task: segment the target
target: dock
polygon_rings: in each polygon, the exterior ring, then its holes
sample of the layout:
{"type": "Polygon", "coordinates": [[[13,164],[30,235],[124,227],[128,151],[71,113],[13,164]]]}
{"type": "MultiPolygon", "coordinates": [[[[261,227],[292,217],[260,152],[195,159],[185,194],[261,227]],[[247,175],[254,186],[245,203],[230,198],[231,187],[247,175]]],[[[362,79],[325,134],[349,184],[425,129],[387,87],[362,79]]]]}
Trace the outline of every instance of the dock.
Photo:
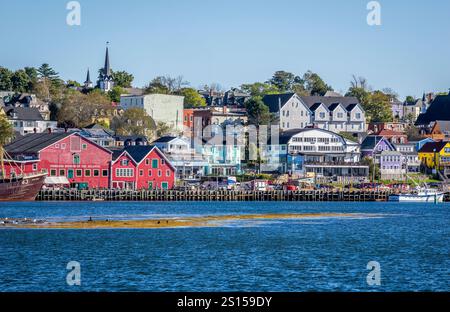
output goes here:
{"type": "Polygon", "coordinates": [[[288,201],[331,202],[381,202],[388,201],[389,196],[394,192],[387,190],[347,190],[337,191],[321,190],[277,191],[237,191],[219,190],[215,191],[201,190],[196,191],[158,190],[120,190],[100,189],[84,190],[63,189],[59,190],[41,190],[36,199],[39,201],[158,201],[163,202],[176,201],[221,202],[228,201],[233,202],[260,201],[277,202],[288,201]]]}

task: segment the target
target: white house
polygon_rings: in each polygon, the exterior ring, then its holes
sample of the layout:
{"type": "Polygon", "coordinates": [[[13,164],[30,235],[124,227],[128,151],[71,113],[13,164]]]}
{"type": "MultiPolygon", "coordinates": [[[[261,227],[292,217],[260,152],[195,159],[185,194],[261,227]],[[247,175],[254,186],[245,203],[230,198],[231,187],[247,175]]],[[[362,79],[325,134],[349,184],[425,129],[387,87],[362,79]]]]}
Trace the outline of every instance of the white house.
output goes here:
{"type": "Polygon", "coordinates": [[[147,95],[127,95],[121,96],[120,105],[122,109],[137,108],[141,108],[145,110],[149,116],[153,118],[156,123],[164,123],[171,127],[175,132],[179,132],[183,131],[183,120],[184,98],[183,96],[179,96],[160,94],[149,94],[147,95]]]}
{"type": "Polygon", "coordinates": [[[41,133],[47,131],[52,131],[57,128],[57,121],[52,121],[44,120],[44,119],[37,108],[19,107],[6,107],[4,109],[7,117],[14,130],[23,135],[31,133],[41,133]]]}
{"type": "Polygon", "coordinates": [[[358,178],[367,177],[369,170],[368,166],[360,163],[361,156],[360,145],[344,138],[339,134],[323,129],[314,129],[310,128],[286,131],[281,134],[277,142],[270,141],[265,150],[266,165],[264,170],[271,171],[285,172],[300,174],[313,173],[317,176],[326,177],[339,177],[358,178]]]}
{"type": "Polygon", "coordinates": [[[267,95],[262,99],[269,108],[270,112],[275,113],[279,119],[280,129],[283,131],[308,127],[314,127],[335,132],[344,132],[361,133],[366,131],[366,122],[365,113],[361,105],[355,97],[331,96],[299,96],[293,93],[283,94],[267,95]]]}

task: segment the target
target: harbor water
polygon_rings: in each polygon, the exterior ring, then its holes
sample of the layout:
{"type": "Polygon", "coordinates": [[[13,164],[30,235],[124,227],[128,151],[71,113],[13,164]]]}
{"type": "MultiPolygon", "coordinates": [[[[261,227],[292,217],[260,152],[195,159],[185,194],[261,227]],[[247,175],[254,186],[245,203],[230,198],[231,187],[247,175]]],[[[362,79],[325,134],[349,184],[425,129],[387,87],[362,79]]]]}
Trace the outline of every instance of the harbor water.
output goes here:
{"type": "Polygon", "coordinates": [[[0,218],[20,218],[43,219],[48,221],[117,220],[150,219],[198,216],[280,213],[370,213],[371,217],[335,218],[328,217],[281,220],[252,220],[219,223],[212,227],[196,227],[149,229],[10,229],[0,226],[0,291],[289,291],[450,291],[450,204],[373,203],[279,202],[92,202],[32,202],[28,203],[0,203],[0,218]],[[66,264],[75,260],[80,266],[80,285],[69,285],[66,279],[71,270],[66,264]],[[380,285],[368,284],[367,277],[371,272],[368,262],[379,262],[380,285]]]}

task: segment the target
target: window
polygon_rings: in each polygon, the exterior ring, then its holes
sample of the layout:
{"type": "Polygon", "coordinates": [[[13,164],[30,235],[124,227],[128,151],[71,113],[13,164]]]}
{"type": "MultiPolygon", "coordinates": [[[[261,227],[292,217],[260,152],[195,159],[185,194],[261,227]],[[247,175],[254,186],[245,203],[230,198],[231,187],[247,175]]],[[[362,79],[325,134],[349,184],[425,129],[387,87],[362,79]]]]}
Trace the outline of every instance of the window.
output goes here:
{"type": "Polygon", "coordinates": [[[66,149],[66,144],[64,143],[61,144],[61,149],[66,149]]]}
{"type": "Polygon", "coordinates": [[[61,177],[66,175],[65,172],[65,170],[64,169],[60,169],[59,172],[59,176],[61,176],[61,177]]]}
{"type": "Polygon", "coordinates": [[[150,159],[146,159],[145,162],[146,165],[149,165],[150,163],[150,159]]]}
{"type": "Polygon", "coordinates": [[[50,172],[50,176],[56,176],[56,170],[55,169],[51,169],[50,172]]]}
{"type": "Polygon", "coordinates": [[[108,175],[108,170],[104,169],[103,171],[102,169],[102,175],[103,177],[107,177],[108,175]]]}
{"type": "Polygon", "coordinates": [[[139,173],[140,176],[143,176],[144,175],[144,171],[142,170],[140,170],[139,173]]]}
{"type": "Polygon", "coordinates": [[[68,172],[67,178],[68,177],[70,179],[72,179],[74,176],[74,170],[73,169],[69,169],[68,172]]]}
{"type": "Polygon", "coordinates": [[[341,112],[339,113],[337,113],[337,117],[339,118],[343,118],[343,113],[341,112]]]}
{"type": "Polygon", "coordinates": [[[161,187],[163,190],[167,190],[168,188],[168,183],[166,182],[162,182],[161,187]]]}
{"type": "Polygon", "coordinates": [[[165,165],[166,161],[165,163],[165,159],[161,159],[161,164],[164,165],[165,165]]]}
{"type": "Polygon", "coordinates": [[[76,171],[76,176],[78,177],[82,177],[82,170],[78,169],[76,171]]]}
{"type": "Polygon", "coordinates": [[[133,177],[134,175],[134,170],[130,168],[116,168],[116,176],[119,177],[133,177]]]}
{"type": "Polygon", "coordinates": [[[161,177],[162,175],[162,171],[160,170],[158,170],[158,177],[161,177]]]}
{"type": "Polygon", "coordinates": [[[59,144],[55,144],[54,147],[57,149],[59,149],[60,145],[59,144]]]}
{"type": "Polygon", "coordinates": [[[361,119],[361,113],[356,113],[355,115],[356,119],[361,119]]]}
{"type": "Polygon", "coordinates": [[[87,149],[87,144],[82,144],[82,149],[85,150],[87,149]]]}
{"type": "Polygon", "coordinates": [[[166,177],[170,177],[171,173],[170,174],[170,170],[166,170],[166,177]]]}
{"type": "Polygon", "coordinates": [[[128,166],[129,164],[129,160],[125,159],[124,158],[121,162],[121,165],[124,166],[128,166]]]}
{"type": "Polygon", "coordinates": [[[323,112],[322,111],[319,115],[321,119],[324,119],[325,117],[325,113],[323,112]]]}
{"type": "Polygon", "coordinates": [[[158,159],[153,159],[152,162],[152,168],[158,169],[157,168],[159,167],[159,163],[158,159]]]}
{"type": "Polygon", "coordinates": [[[150,176],[151,178],[152,174],[152,170],[148,170],[148,176],[150,176]]]}
{"type": "Polygon", "coordinates": [[[78,165],[80,164],[80,155],[76,154],[74,155],[73,156],[73,164],[78,165]]]}
{"type": "Polygon", "coordinates": [[[32,170],[35,171],[37,171],[38,167],[37,169],[37,164],[33,164],[32,166],[32,170]]]}
{"type": "Polygon", "coordinates": [[[96,170],[93,170],[93,176],[95,177],[99,177],[100,175],[100,171],[98,169],[94,169],[96,170]]]}
{"type": "Polygon", "coordinates": [[[86,177],[90,177],[91,175],[91,170],[90,169],[86,169],[85,171],[85,175],[86,177]]]}

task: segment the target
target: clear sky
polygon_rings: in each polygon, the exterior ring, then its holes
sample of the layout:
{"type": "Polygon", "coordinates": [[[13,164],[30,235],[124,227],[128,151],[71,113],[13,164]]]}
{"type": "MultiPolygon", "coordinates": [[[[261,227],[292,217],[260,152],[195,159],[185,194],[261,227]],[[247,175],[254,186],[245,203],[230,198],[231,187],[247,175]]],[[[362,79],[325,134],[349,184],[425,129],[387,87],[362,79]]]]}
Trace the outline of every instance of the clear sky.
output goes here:
{"type": "Polygon", "coordinates": [[[142,86],[158,75],[181,75],[195,87],[214,82],[219,83],[225,88],[256,81],[265,81],[277,70],[286,70],[300,75],[309,69],[318,73],[339,92],[347,90],[352,74],[366,77],[373,88],[380,89],[387,87],[393,88],[403,97],[407,95],[421,96],[424,91],[447,91],[450,85],[450,0],[380,0],[382,25],[370,27],[366,21],[368,0],[120,0],[81,0],[81,26],[67,26],[67,0],[0,0],[0,36],[2,40],[0,51],[0,66],[16,69],[26,66],[38,66],[44,62],[50,63],[60,74],[62,78],[84,81],[87,67],[94,73],[103,65],[105,42],[110,41],[111,66],[115,70],[125,70],[135,75],[135,86],[142,86]]]}

